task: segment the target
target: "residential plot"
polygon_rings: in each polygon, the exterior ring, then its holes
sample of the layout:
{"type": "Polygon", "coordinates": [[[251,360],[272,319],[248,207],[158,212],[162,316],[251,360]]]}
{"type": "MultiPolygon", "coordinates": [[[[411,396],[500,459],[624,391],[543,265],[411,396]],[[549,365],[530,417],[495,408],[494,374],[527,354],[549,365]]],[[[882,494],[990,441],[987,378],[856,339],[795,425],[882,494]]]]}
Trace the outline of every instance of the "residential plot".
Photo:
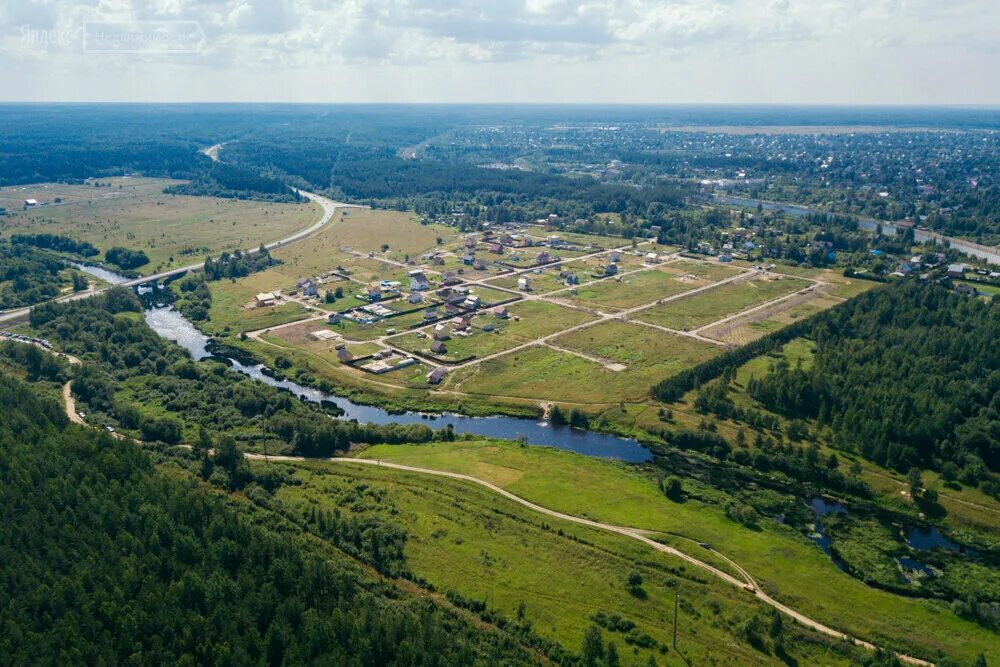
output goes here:
{"type": "Polygon", "coordinates": [[[432,328],[423,329],[422,335],[414,332],[392,338],[387,341],[404,350],[429,354],[442,360],[454,362],[502,352],[551,334],[595,319],[593,316],[581,311],[541,301],[525,301],[509,307],[507,319],[499,319],[490,311],[480,312],[472,321],[465,336],[451,329],[448,340],[441,342],[445,351],[430,351],[435,341],[432,328]]]}
{"type": "Polygon", "coordinates": [[[518,281],[523,277],[527,277],[530,281],[532,294],[545,294],[568,286],[565,278],[560,277],[561,267],[557,267],[538,269],[524,273],[513,273],[490,279],[489,284],[513,290],[518,290],[518,281]]]}
{"type": "Polygon", "coordinates": [[[637,375],[654,375],[658,377],[666,377],[682,369],[693,366],[719,354],[722,350],[719,346],[697,340],[689,337],[671,334],[638,324],[619,321],[608,321],[553,339],[553,345],[623,365],[628,372],[637,375]]]}
{"type": "Polygon", "coordinates": [[[558,293],[556,297],[569,303],[598,308],[606,312],[613,312],[654,302],[659,299],[693,289],[709,282],[675,275],[652,269],[635,273],[604,279],[594,283],[578,287],[575,295],[568,291],[558,293]]]}
{"type": "Polygon", "coordinates": [[[771,275],[728,284],[646,309],[634,314],[632,318],[673,329],[685,331],[695,329],[746,309],[808,287],[811,283],[807,280],[771,275]]]}
{"type": "Polygon", "coordinates": [[[117,245],[144,251],[151,261],[139,270],[148,273],[199,262],[207,255],[216,254],[224,250],[244,249],[281,238],[316,222],[322,214],[320,207],[314,203],[282,204],[242,200],[163,194],[163,188],[182,182],[168,179],[117,178],[100,180],[111,187],[52,184],[0,188],[0,205],[8,209],[9,215],[3,219],[6,233],[49,233],[66,235],[89,242],[102,251],[117,245]],[[19,211],[28,197],[48,204],[19,211]]]}
{"type": "Polygon", "coordinates": [[[721,352],[717,346],[685,340],[650,329],[654,336],[633,329],[623,332],[612,329],[598,332],[592,341],[582,335],[589,329],[604,327],[603,323],[552,341],[554,346],[566,345],[566,349],[538,346],[512,352],[456,373],[453,387],[467,393],[584,404],[613,404],[622,401],[641,401],[648,397],[649,387],[659,380],[721,352]],[[631,339],[636,349],[631,351],[616,347],[610,340],[617,334],[625,335],[631,339]]]}
{"type": "Polygon", "coordinates": [[[820,294],[814,295],[806,293],[783,301],[770,308],[761,309],[711,328],[706,329],[701,332],[704,336],[735,345],[746,344],[795,322],[832,307],[842,302],[838,299],[820,294]]]}

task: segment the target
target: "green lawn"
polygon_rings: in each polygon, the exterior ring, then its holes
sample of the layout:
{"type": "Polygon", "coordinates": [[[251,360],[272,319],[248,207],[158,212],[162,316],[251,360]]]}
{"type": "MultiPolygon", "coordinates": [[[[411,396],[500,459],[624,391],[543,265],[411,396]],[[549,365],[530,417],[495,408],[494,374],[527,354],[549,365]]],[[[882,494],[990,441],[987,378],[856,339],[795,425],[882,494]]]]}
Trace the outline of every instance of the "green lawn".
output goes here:
{"type": "Polygon", "coordinates": [[[613,312],[653,302],[659,299],[690,290],[698,286],[678,279],[677,277],[661,271],[652,269],[615,278],[606,279],[592,284],[579,287],[575,296],[567,292],[558,294],[558,298],[585,306],[595,307],[607,312],[613,312]]]}

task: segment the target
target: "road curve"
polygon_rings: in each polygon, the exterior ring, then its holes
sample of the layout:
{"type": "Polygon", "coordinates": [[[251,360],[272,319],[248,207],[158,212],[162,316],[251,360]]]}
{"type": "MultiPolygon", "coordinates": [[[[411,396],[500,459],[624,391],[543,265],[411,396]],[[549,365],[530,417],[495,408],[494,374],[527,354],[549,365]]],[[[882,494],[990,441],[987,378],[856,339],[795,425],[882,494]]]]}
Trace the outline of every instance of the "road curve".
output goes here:
{"type": "MultiPolygon", "coordinates": [[[[392,463],[374,459],[340,458],[314,459],[295,456],[271,455],[267,460],[297,462],[320,461],[341,464],[360,464],[449,478],[472,483],[482,486],[514,502],[544,515],[600,530],[617,534],[637,540],[656,550],[679,558],[710,573],[728,583],[743,589],[758,599],[790,617],[802,625],[834,638],[849,641],[858,646],[874,651],[878,648],[873,644],[850,636],[827,626],[806,616],[775,600],[762,591],[742,568],[736,567],[747,579],[741,580],[707,563],[667,545],[652,540],[644,530],[600,522],[560,512],[538,505],[489,482],[469,475],[392,463]]],[[[923,667],[934,667],[934,663],[903,654],[896,654],[902,662],[923,667]]],[[[245,453],[247,459],[264,460],[265,456],[260,454],[245,453]]]]}
{"type": "MultiPolygon", "coordinates": [[[[297,193],[322,206],[323,214],[317,222],[284,238],[265,244],[265,249],[272,250],[283,247],[312,235],[330,222],[337,210],[341,208],[368,208],[359,205],[333,201],[318,194],[296,189],[297,193]]],[[[197,263],[122,282],[117,286],[131,287],[182,274],[202,270],[203,262],[197,263]]],[[[30,314],[30,307],[13,310],[0,314],[0,325],[24,319],[30,314]]],[[[76,293],[55,299],[56,302],[65,302],[85,299],[105,292],[108,288],[76,293]]],[[[254,254],[259,250],[259,246],[243,251],[248,254],[254,254]]]]}

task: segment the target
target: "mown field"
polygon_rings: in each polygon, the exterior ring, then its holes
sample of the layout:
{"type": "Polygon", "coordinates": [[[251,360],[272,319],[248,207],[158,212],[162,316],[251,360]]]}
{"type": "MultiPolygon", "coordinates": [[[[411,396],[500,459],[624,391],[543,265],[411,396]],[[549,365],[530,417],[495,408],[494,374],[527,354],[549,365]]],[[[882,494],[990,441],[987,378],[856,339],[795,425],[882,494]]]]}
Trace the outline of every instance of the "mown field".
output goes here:
{"type": "Polygon", "coordinates": [[[48,233],[65,235],[89,242],[103,252],[116,245],[144,251],[151,261],[138,270],[145,273],[196,263],[223,250],[246,249],[281,238],[316,222],[322,214],[319,206],[311,203],[281,204],[216,198],[164,194],[162,189],[179,181],[139,178],[100,179],[112,187],[52,184],[0,188],[0,204],[9,210],[3,226],[8,233],[48,233]],[[21,210],[25,197],[53,203],[28,210],[21,210]],[[53,204],[56,197],[63,199],[61,204],[53,204]]]}
{"type": "MultiPolygon", "coordinates": [[[[606,639],[614,641],[624,665],[671,664],[782,664],[767,645],[762,652],[736,636],[738,626],[754,614],[767,619],[768,610],[735,588],[712,580],[691,567],[627,539],[541,516],[474,485],[416,474],[357,466],[310,463],[293,465],[297,485],[284,485],[276,497],[298,514],[321,508],[361,519],[372,514],[388,518],[407,531],[405,554],[407,568],[442,592],[478,602],[512,620],[528,624],[539,636],[578,651],[584,632],[598,615],[619,617],[619,631],[605,631],[606,639]],[[678,628],[678,653],[670,649],[675,595],[681,600],[678,628]],[[643,582],[634,591],[626,583],[630,574],[637,574],[643,582]]],[[[848,664],[857,654],[840,655],[826,640],[813,640],[787,623],[783,638],[789,656],[807,663],[848,664]]]]}
{"type": "MultiPolygon", "coordinates": [[[[1000,645],[992,632],[954,615],[945,605],[876,590],[840,571],[818,547],[793,529],[772,521],[763,521],[758,529],[748,528],[725,517],[725,496],[709,502],[689,498],[680,504],[667,499],[657,487],[656,476],[643,469],[548,448],[519,446],[486,441],[407,446],[378,446],[364,451],[361,456],[431,468],[465,473],[486,479],[516,494],[548,508],[603,521],[679,534],[709,544],[744,567],[773,596],[798,610],[840,630],[933,659],[943,654],[968,664],[982,651],[990,663],[1000,659],[1000,645]]],[[[684,487],[696,493],[701,483],[687,479],[684,487]]]]}

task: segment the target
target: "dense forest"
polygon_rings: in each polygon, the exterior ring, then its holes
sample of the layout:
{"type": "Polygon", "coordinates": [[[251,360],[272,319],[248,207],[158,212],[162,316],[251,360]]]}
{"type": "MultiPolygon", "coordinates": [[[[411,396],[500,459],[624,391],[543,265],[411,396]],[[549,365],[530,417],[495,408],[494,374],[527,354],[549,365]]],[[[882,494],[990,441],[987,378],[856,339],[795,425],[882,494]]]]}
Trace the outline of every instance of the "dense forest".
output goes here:
{"type": "Polygon", "coordinates": [[[254,169],[245,169],[221,163],[213,163],[210,169],[198,172],[193,181],[165,188],[166,193],[242,199],[253,199],[280,202],[297,202],[303,199],[281,180],[259,174],[254,169]]]}
{"type": "Polygon", "coordinates": [[[0,310],[29,306],[49,300],[59,296],[64,286],[71,283],[76,292],[86,288],[87,282],[80,274],[68,271],[65,262],[52,254],[23,243],[10,243],[0,240],[0,310]]]}
{"type": "Polygon", "coordinates": [[[967,470],[974,476],[977,466],[1000,472],[1000,331],[1000,309],[995,303],[961,297],[940,287],[913,281],[863,295],[814,319],[807,334],[817,345],[812,364],[794,367],[778,362],[767,375],[750,381],[748,393],[770,409],[789,415],[813,418],[831,428],[838,446],[859,452],[879,464],[905,471],[913,466],[967,470]]]}
{"type": "Polygon", "coordinates": [[[187,479],[160,474],[148,456],[135,445],[86,428],[70,426],[59,404],[37,398],[26,386],[5,375],[0,383],[0,498],[5,517],[0,526],[0,649],[5,664],[165,664],[274,665],[286,664],[433,665],[527,664],[530,656],[501,635],[482,630],[427,601],[411,599],[392,586],[371,581],[349,557],[294,532],[281,529],[277,518],[249,517],[246,503],[229,503],[187,479]]]}

